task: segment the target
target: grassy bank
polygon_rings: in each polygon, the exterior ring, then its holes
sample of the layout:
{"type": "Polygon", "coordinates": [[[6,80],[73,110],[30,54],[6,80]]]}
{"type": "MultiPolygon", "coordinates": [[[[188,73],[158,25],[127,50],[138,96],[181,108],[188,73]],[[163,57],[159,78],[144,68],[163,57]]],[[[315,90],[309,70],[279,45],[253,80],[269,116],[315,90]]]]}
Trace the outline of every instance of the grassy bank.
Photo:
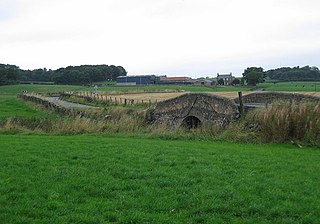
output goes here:
{"type": "Polygon", "coordinates": [[[262,145],[215,143],[203,141],[170,141],[122,137],[77,135],[73,136],[19,135],[0,135],[0,164],[2,168],[0,174],[0,220],[4,223],[232,223],[317,223],[320,217],[318,200],[320,193],[318,186],[320,168],[318,164],[320,157],[320,151],[307,148],[302,150],[290,145],[262,145]]]}
{"type": "Polygon", "coordinates": [[[34,117],[38,118],[49,117],[51,118],[56,117],[53,112],[49,111],[43,111],[43,108],[40,108],[33,104],[24,102],[24,101],[19,99],[14,95],[0,95],[0,108],[1,106],[0,115],[0,119],[12,117],[20,117],[29,118],[34,117]]]}

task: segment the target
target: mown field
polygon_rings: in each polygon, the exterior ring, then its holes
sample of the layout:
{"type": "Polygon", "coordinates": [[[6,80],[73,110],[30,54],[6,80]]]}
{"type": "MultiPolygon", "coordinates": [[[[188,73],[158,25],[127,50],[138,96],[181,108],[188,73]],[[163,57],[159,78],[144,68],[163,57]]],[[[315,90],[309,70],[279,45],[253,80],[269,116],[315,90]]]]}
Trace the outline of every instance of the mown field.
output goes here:
{"type": "Polygon", "coordinates": [[[320,187],[319,167],[320,151],[310,148],[300,149],[291,145],[263,145],[237,144],[203,141],[173,141],[120,136],[116,137],[102,135],[98,136],[83,135],[67,136],[29,135],[0,135],[0,184],[0,219],[2,223],[318,223],[320,216],[320,187]]]}

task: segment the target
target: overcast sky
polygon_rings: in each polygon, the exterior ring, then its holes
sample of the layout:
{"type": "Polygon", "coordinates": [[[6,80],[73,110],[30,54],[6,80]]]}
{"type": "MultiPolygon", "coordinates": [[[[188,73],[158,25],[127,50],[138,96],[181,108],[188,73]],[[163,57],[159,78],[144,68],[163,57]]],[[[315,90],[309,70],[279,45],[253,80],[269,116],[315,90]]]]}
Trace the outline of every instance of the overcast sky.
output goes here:
{"type": "Polygon", "coordinates": [[[31,69],[40,68],[55,69],[70,65],[93,64],[108,64],[121,65],[131,74],[160,74],[197,77],[204,76],[214,76],[218,73],[227,73],[232,72],[239,77],[245,68],[251,66],[260,66],[266,69],[288,66],[307,65],[320,67],[320,0],[314,0],[128,0],[0,0],[0,63],[19,65],[23,69],[31,69]]]}

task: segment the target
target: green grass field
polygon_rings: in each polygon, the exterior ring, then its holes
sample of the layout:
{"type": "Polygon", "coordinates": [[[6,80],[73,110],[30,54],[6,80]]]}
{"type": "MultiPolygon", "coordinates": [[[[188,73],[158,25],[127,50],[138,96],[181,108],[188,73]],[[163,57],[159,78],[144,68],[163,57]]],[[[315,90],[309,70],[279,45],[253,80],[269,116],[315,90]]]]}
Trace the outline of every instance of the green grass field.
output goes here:
{"type": "Polygon", "coordinates": [[[52,118],[56,116],[53,112],[44,111],[37,108],[35,106],[25,102],[19,99],[14,95],[0,95],[0,104],[1,108],[0,113],[0,119],[2,118],[17,117],[23,117],[28,118],[35,117],[39,118],[50,117],[52,118]]]}
{"type": "Polygon", "coordinates": [[[46,85],[28,84],[22,84],[18,85],[0,86],[0,95],[14,95],[22,93],[22,91],[25,91],[39,93],[57,92],[64,91],[88,91],[90,88],[82,86],[64,85],[46,85]]]}
{"type": "Polygon", "coordinates": [[[279,91],[298,92],[320,92],[320,82],[281,82],[277,83],[262,83],[257,85],[258,87],[263,88],[267,91],[279,91]]]}
{"type": "MultiPolygon", "coordinates": [[[[188,91],[193,92],[227,92],[232,91],[251,91],[251,89],[247,87],[235,86],[220,86],[216,87],[214,86],[210,87],[202,86],[175,85],[174,85],[151,85],[147,86],[105,86],[99,87],[98,91],[154,91],[161,90],[159,91],[168,90],[188,91]]],[[[69,91],[92,91],[94,89],[86,86],[64,85],[48,85],[26,84],[19,84],[21,85],[5,86],[0,86],[0,95],[13,95],[18,94],[25,90],[29,92],[44,93],[52,92],[69,91]]],[[[312,82],[282,82],[280,83],[266,83],[258,84],[257,88],[263,88],[267,91],[303,91],[314,92],[315,90],[320,93],[320,82],[316,83],[312,82]]]]}
{"type": "Polygon", "coordinates": [[[17,99],[17,97],[13,95],[0,95],[0,103],[1,107],[0,114],[0,118],[15,117],[35,117],[33,116],[40,117],[45,116],[49,113],[47,112],[37,110],[32,106],[27,104],[21,100],[17,99]]]}
{"type": "Polygon", "coordinates": [[[172,141],[123,137],[78,135],[72,136],[21,135],[0,135],[0,217],[1,223],[318,223],[320,216],[320,182],[319,171],[320,151],[310,148],[299,149],[291,145],[268,145],[234,144],[200,141],[172,141]]]}
{"type": "MultiPolygon", "coordinates": [[[[157,140],[157,135],[141,134],[134,137],[120,134],[74,135],[69,136],[37,134],[0,135],[0,223],[218,223],[317,223],[320,219],[320,188],[319,165],[320,153],[319,148],[299,148],[293,145],[283,144],[279,145],[237,144],[216,141],[178,140],[157,140]]],[[[12,117],[21,117],[25,119],[57,119],[57,115],[20,100],[15,95],[24,90],[31,92],[53,92],[73,90],[89,90],[84,87],[74,86],[18,85],[0,87],[0,121],[12,117]]],[[[192,91],[208,91],[206,87],[194,87],[192,91]]]]}

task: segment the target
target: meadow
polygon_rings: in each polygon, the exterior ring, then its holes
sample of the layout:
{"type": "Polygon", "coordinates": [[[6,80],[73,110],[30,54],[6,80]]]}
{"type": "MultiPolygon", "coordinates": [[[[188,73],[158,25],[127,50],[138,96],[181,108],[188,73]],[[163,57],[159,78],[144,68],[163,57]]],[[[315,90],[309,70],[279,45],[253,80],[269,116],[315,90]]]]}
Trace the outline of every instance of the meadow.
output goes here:
{"type": "Polygon", "coordinates": [[[300,149],[292,145],[266,145],[236,144],[206,141],[175,141],[123,136],[91,135],[58,136],[57,135],[0,135],[0,164],[2,168],[0,172],[0,219],[2,223],[318,223],[320,217],[319,200],[320,195],[319,180],[319,168],[320,151],[313,148],[300,149]]]}
{"type": "Polygon", "coordinates": [[[319,135],[320,131],[318,114],[320,110],[309,110],[310,105],[305,105],[304,109],[287,105],[249,114],[247,118],[231,125],[224,130],[214,130],[209,134],[207,129],[193,130],[169,130],[162,127],[156,128],[146,125],[135,112],[135,107],[118,107],[107,105],[106,109],[114,114],[113,120],[105,121],[64,117],[43,108],[16,98],[16,94],[26,90],[36,92],[54,92],[66,90],[87,91],[88,87],[66,86],[19,85],[0,87],[0,223],[317,223],[320,219],[320,196],[319,135]],[[305,134],[312,140],[305,144],[301,139],[294,139],[298,135],[303,139],[305,134]],[[262,142],[285,142],[285,144],[262,144],[262,142]],[[251,121],[261,126],[250,128],[251,121]],[[305,146],[311,142],[314,147],[305,146]],[[300,131],[307,129],[306,134],[300,131]]]}

